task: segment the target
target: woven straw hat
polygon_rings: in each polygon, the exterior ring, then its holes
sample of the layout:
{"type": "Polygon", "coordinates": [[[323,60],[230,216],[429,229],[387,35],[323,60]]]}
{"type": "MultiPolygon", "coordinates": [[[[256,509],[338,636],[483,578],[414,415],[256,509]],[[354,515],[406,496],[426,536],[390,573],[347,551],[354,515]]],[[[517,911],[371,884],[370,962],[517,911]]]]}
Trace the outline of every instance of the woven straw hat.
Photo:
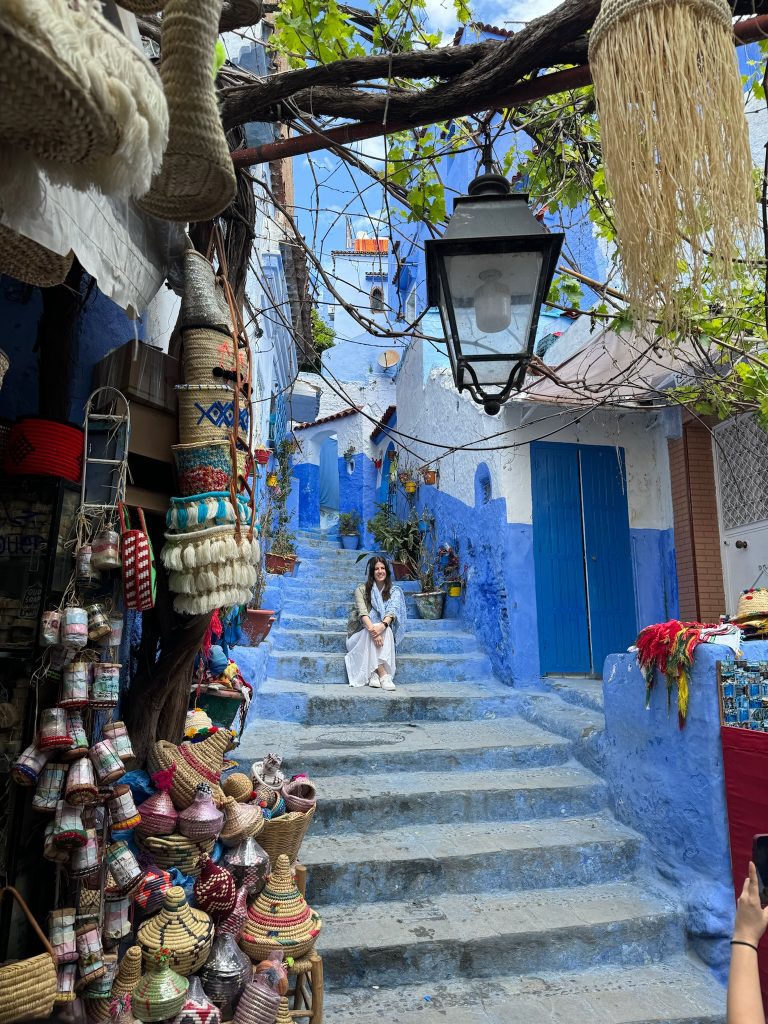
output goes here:
{"type": "Polygon", "coordinates": [[[194,744],[184,743],[178,746],[167,741],[158,741],[149,749],[148,762],[151,773],[176,766],[170,793],[174,804],[180,811],[189,806],[194,799],[197,785],[205,781],[211,786],[214,801],[220,803],[223,799],[223,794],[219,786],[224,760],[224,754],[232,742],[231,734],[223,729],[218,729],[203,740],[194,744]]]}
{"type": "Polygon", "coordinates": [[[737,612],[732,621],[736,622],[746,622],[752,619],[758,619],[768,616],[768,588],[750,588],[741,593],[737,608],[737,612]]]}
{"type": "Polygon", "coordinates": [[[249,802],[253,794],[253,787],[251,781],[248,776],[243,773],[235,772],[229,776],[222,784],[222,789],[225,795],[232,797],[236,801],[244,803],[249,802]]]}
{"type": "Polygon", "coordinates": [[[149,213],[169,220],[197,222],[213,218],[229,206],[236,194],[236,177],[220,118],[215,84],[210,70],[211,58],[217,37],[222,0],[216,0],[203,4],[191,4],[186,0],[167,0],[162,23],[162,57],[160,71],[170,111],[170,138],[161,169],[140,204],[149,213]]]}
{"type": "Polygon", "coordinates": [[[213,922],[207,913],[190,907],[184,889],[174,885],[167,893],[161,910],[138,927],[137,940],[141,947],[145,963],[150,964],[154,956],[166,948],[170,954],[168,964],[176,971],[185,976],[193,973],[206,961],[213,942],[214,932],[213,922]]]}
{"type": "Polygon", "coordinates": [[[126,950],[125,954],[118,964],[117,973],[112,986],[112,994],[113,998],[132,993],[139,981],[141,976],[142,959],[141,946],[133,945],[126,950]]]}
{"type": "Polygon", "coordinates": [[[248,916],[239,940],[240,944],[254,962],[265,959],[272,951],[281,950],[285,955],[297,958],[312,950],[322,926],[322,920],[309,906],[299,891],[293,878],[288,858],[281,854],[264,889],[256,898],[248,910],[248,916]]]}
{"type": "Polygon", "coordinates": [[[52,287],[63,283],[72,265],[74,255],[70,250],[66,256],[61,256],[27,237],[0,223],[0,273],[8,275],[27,284],[39,287],[52,287]]]}
{"type": "Polygon", "coordinates": [[[225,797],[222,806],[224,813],[224,825],[219,837],[222,844],[228,847],[236,847],[248,837],[258,837],[266,825],[261,809],[258,805],[239,803],[231,797],[225,797]]]}
{"type": "Polygon", "coordinates": [[[1,35],[0,88],[4,100],[0,118],[0,136],[29,152],[50,174],[82,189],[93,183],[107,193],[136,196],[145,193],[160,165],[168,134],[168,107],[158,74],[142,52],[102,16],[100,3],[88,0],[73,5],[66,0],[5,0],[1,35]]]}

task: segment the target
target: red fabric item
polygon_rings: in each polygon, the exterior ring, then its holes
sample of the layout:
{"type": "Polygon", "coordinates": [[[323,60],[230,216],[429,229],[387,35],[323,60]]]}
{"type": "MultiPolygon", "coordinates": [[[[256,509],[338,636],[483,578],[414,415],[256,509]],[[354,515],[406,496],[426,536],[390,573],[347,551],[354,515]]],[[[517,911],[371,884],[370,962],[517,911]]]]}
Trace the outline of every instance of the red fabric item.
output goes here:
{"type": "MultiPolygon", "coordinates": [[[[764,782],[768,775],[768,734],[723,726],[721,733],[734,891],[736,898],[740,895],[752,855],[752,840],[754,835],[768,833],[768,790],[764,782]]],[[[764,937],[759,946],[758,961],[763,1002],[768,1008],[768,937],[764,937]]]]}

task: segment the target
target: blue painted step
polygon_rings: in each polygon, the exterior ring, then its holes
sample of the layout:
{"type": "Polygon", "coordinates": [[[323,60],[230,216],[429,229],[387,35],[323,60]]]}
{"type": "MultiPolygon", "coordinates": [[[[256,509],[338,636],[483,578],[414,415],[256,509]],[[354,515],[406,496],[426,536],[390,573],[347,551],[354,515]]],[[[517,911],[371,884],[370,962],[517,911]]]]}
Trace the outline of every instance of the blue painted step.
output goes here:
{"type": "Polygon", "coordinates": [[[437,897],[443,892],[460,895],[500,890],[554,889],[552,897],[557,900],[559,888],[619,881],[636,870],[641,837],[606,817],[595,817],[515,822],[494,822],[411,825],[378,831],[374,845],[361,833],[307,837],[302,848],[302,863],[309,867],[307,897],[311,905],[374,901],[382,889],[395,899],[402,893],[410,900],[437,897]]]}
{"type": "MultiPolygon", "coordinates": [[[[439,633],[416,632],[409,636],[405,636],[397,648],[398,659],[405,654],[455,654],[476,653],[480,650],[474,634],[444,631],[439,633]]],[[[305,651],[338,653],[346,651],[347,631],[323,630],[290,629],[281,627],[274,637],[275,644],[282,652],[305,651]]]]}
{"type": "MultiPolygon", "coordinates": [[[[347,618],[346,614],[338,617],[328,617],[318,614],[304,614],[300,611],[286,610],[281,614],[280,627],[289,630],[301,629],[310,631],[327,630],[346,633],[347,618]]],[[[417,618],[409,618],[408,627],[408,635],[416,633],[430,633],[455,632],[458,624],[456,620],[443,619],[437,620],[424,620],[417,618]]],[[[315,607],[308,607],[308,611],[313,611],[315,607]]]]}
{"type": "Polygon", "coordinates": [[[509,688],[464,683],[460,687],[451,682],[413,683],[389,693],[380,689],[340,687],[337,683],[302,682],[269,678],[260,688],[254,699],[254,715],[256,719],[273,719],[315,725],[340,725],[352,721],[363,723],[478,720],[510,717],[516,713],[516,702],[509,688]]]}
{"type": "MultiPolygon", "coordinates": [[[[397,685],[406,685],[411,682],[449,680],[457,683],[466,680],[480,680],[493,678],[491,665],[487,655],[478,652],[473,654],[457,655],[397,654],[396,678],[397,685]]],[[[347,683],[343,653],[299,652],[286,652],[280,651],[272,654],[268,664],[269,674],[274,677],[292,679],[298,681],[347,683]]]]}

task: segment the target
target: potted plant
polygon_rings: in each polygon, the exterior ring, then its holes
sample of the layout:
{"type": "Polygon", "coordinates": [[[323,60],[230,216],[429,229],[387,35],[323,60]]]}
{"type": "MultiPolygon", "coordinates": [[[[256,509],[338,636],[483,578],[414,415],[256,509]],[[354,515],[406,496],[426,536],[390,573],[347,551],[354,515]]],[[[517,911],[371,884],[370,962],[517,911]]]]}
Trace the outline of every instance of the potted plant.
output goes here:
{"type": "Polygon", "coordinates": [[[354,459],[356,454],[356,450],[353,444],[351,442],[345,450],[343,454],[346,464],[348,473],[352,473],[354,470],[354,459]]]}
{"type": "Polygon", "coordinates": [[[420,585],[420,591],[413,595],[419,616],[423,619],[435,620],[442,618],[446,593],[441,587],[440,555],[437,549],[435,519],[428,510],[424,510],[419,521],[424,528],[419,531],[420,541],[416,566],[416,576],[420,585]]]}
{"type": "Polygon", "coordinates": [[[339,518],[339,531],[342,548],[349,550],[355,550],[359,545],[360,519],[359,514],[355,511],[340,513],[339,518]]]}
{"type": "Polygon", "coordinates": [[[416,471],[412,464],[407,460],[400,460],[398,464],[397,476],[403,486],[406,493],[410,495],[415,494],[417,489],[416,476],[416,471]]]}
{"type": "Polygon", "coordinates": [[[273,609],[265,609],[261,607],[266,587],[266,575],[264,565],[264,548],[270,533],[270,525],[273,512],[272,491],[267,491],[265,501],[259,515],[259,529],[262,551],[262,556],[256,565],[256,577],[252,597],[245,609],[246,613],[241,624],[243,631],[249,638],[252,647],[256,647],[264,640],[269,633],[275,620],[275,613],[273,609]]]}
{"type": "Polygon", "coordinates": [[[435,485],[437,481],[437,471],[426,467],[422,467],[421,474],[425,484],[430,485],[435,485]]]}
{"type": "Polygon", "coordinates": [[[269,523],[269,550],[265,556],[266,568],[268,572],[280,575],[292,573],[298,561],[295,543],[295,534],[289,529],[290,517],[287,508],[287,501],[291,487],[291,456],[295,449],[293,441],[286,439],[279,444],[276,455],[276,483],[272,490],[276,513],[269,523]]]}
{"type": "MultiPolygon", "coordinates": [[[[373,535],[378,550],[389,556],[392,562],[394,576],[397,582],[414,578],[420,538],[418,520],[414,513],[405,520],[401,520],[391,511],[386,503],[378,505],[378,511],[368,522],[368,529],[373,535]]],[[[362,554],[360,558],[367,557],[362,554]]]]}

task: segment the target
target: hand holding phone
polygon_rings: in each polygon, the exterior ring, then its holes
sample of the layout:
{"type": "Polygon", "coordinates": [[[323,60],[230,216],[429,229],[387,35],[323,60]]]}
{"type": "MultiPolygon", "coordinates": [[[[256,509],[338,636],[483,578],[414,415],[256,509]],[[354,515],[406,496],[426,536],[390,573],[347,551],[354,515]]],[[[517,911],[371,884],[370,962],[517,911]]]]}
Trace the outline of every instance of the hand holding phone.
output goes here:
{"type": "Polygon", "coordinates": [[[768,906],[768,834],[761,834],[753,836],[752,853],[752,860],[756,868],[761,908],[768,906]]]}

